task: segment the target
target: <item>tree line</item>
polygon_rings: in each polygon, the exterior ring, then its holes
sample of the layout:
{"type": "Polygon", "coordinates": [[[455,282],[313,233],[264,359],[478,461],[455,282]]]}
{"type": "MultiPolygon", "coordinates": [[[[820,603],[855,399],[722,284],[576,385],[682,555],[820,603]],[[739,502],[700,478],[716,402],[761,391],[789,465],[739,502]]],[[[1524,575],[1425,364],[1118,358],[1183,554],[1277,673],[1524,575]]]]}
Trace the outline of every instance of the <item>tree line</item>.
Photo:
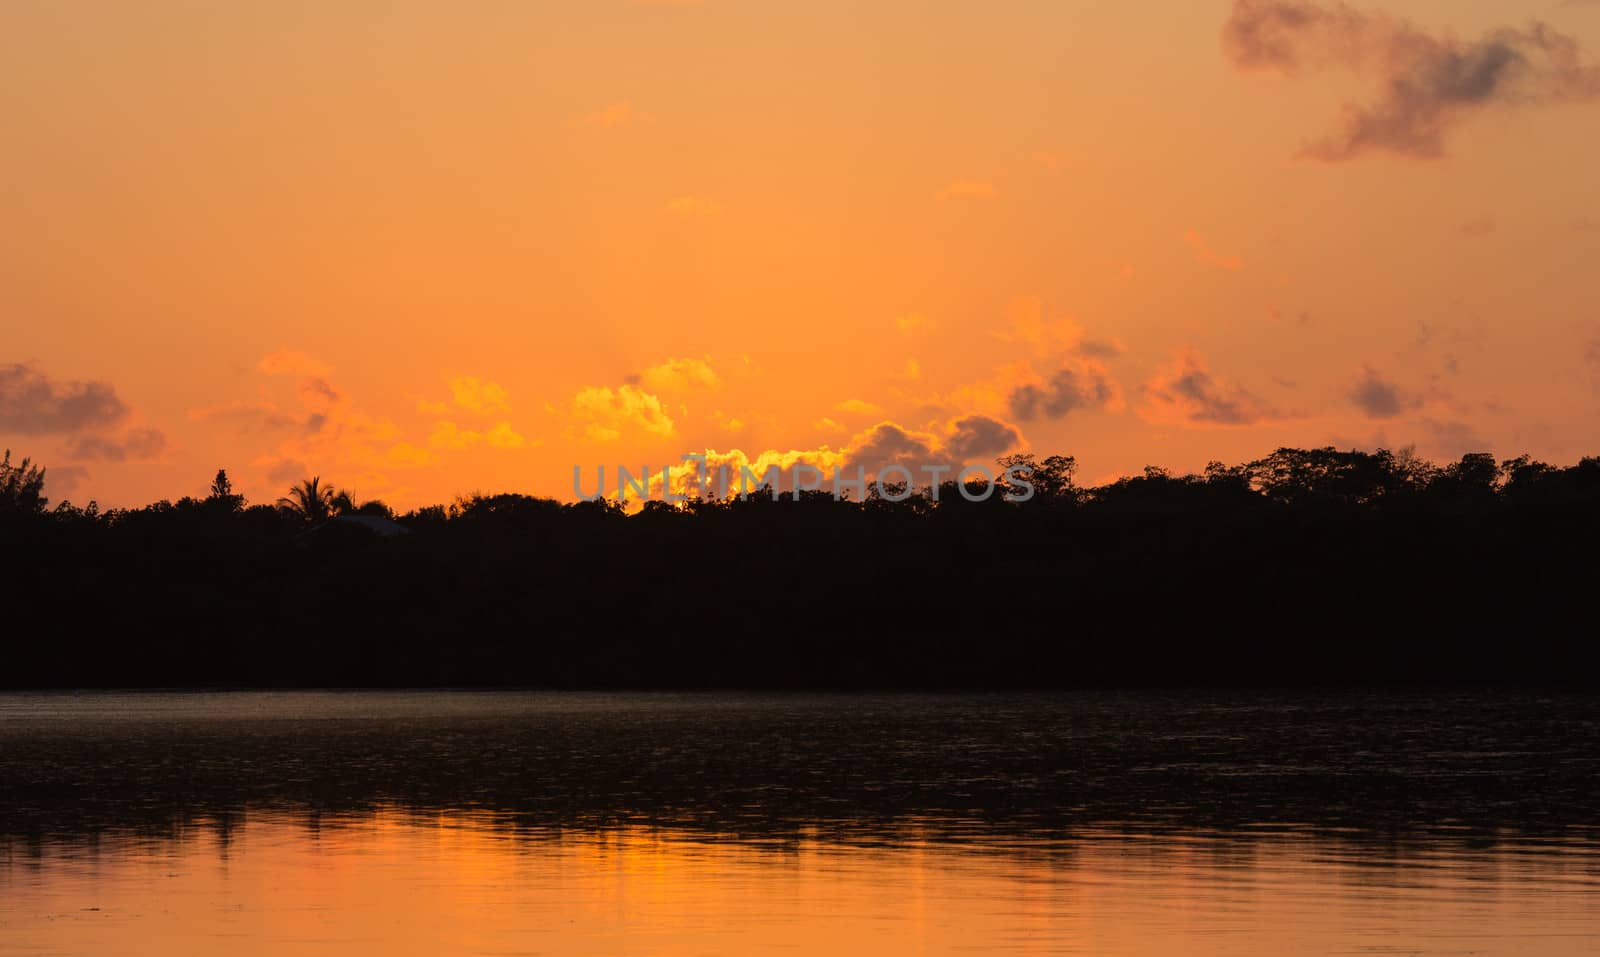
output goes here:
{"type": "Polygon", "coordinates": [[[47,502],[44,469],[25,459],[0,463],[0,577],[11,594],[0,629],[0,684],[11,686],[485,685],[618,687],[1034,687],[1352,683],[1589,683],[1596,673],[1594,592],[1600,576],[1600,457],[1565,467],[1475,453],[1441,466],[1404,452],[1283,448],[1259,460],[1179,475],[1157,468],[1101,486],[1080,487],[1072,456],[1006,456],[1001,471],[1026,470],[1035,494],[1023,503],[997,495],[975,502],[947,487],[841,502],[825,491],[649,503],[632,515],[614,501],[566,502],[517,494],[474,494],[401,513],[311,477],[274,503],[249,504],[219,470],[208,494],[123,510],[47,502]]]}

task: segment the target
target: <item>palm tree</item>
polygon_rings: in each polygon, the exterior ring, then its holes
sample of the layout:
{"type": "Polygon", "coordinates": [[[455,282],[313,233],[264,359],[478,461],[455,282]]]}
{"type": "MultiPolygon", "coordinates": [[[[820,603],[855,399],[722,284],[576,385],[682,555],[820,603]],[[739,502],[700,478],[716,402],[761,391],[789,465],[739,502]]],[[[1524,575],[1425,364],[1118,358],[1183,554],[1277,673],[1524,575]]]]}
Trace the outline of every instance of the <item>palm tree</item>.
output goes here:
{"type": "Polygon", "coordinates": [[[292,487],[288,495],[278,500],[277,506],[282,510],[298,517],[307,524],[314,524],[329,519],[334,512],[338,493],[330,486],[322,485],[319,477],[311,477],[292,487]]]}

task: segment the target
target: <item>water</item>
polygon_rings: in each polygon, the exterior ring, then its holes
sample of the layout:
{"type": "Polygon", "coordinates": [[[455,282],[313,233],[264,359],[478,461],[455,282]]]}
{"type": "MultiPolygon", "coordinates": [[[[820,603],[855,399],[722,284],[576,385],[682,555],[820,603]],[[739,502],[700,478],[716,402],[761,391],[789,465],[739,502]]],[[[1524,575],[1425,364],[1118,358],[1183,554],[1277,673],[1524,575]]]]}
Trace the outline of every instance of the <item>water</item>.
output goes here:
{"type": "Polygon", "coordinates": [[[1583,696],[1413,695],[748,696],[364,693],[0,695],[0,954],[956,954],[1590,954],[1600,950],[1599,703],[1583,696]]]}

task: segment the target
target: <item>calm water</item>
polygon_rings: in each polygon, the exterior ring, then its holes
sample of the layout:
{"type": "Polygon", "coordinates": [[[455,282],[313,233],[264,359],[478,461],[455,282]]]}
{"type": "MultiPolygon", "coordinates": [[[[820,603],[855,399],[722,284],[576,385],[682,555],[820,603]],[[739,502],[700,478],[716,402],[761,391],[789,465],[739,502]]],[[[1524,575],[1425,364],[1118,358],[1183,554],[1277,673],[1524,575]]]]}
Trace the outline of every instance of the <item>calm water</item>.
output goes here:
{"type": "Polygon", "coordinates": [[[949,953],[1222,954],[1593,954],[1600,948],[1600,701],[1566,696],[799,696],[410,693],[0,695],[0,954],[912,954],[949,953]]]}

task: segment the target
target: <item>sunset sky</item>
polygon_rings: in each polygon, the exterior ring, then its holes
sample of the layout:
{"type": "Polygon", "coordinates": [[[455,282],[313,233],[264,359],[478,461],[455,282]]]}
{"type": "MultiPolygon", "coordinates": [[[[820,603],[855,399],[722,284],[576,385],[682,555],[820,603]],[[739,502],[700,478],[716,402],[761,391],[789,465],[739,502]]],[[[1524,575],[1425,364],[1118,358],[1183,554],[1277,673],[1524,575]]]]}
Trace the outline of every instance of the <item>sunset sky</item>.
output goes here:
{"type": "Polygon", "coordinates": [[[49,466],[50,498],[121,506],[202,493],[219,466],[252,501],[270,501],[307,474],[405,508],[480,489],[572,497],[572,466],[661,466],[697,450],[750,461],[990,461],[1009,450],[1075,454],[1088,483],[1158,465],[1182,471],[1262,456],[1279,445],[1416,448],[1436,460],[1482,450],[1570,463],[1600,446],[1600,1],[1418,0],[1188,2],[620,0],[440,3],[10,0],[0,10],[0,445],[49,466]]]}

